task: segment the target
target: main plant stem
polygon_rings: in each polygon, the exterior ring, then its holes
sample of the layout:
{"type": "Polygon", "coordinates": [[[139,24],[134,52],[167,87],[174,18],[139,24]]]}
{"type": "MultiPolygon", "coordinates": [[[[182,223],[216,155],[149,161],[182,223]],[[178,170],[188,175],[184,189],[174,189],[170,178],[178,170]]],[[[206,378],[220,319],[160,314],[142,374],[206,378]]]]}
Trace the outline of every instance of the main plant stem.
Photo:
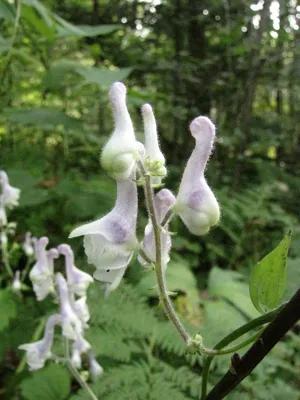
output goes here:
{"type": "Polygon", "coordinates": [[[68,339],[66,337],[64,343],[64,348],[66,363],[69,370],[73,376],[84,390],[86,390],[86,391],[92,400],[99,400],[90,387],[87,383],[81,376],[77,369],[73,366],[70,358],[69,343],[68,339]]]}
{"type": "Polygon", "coordinates": [[[155,269],[156,277],[158,286],[159,298],[161,303],[168,318],[172,323],[186,344],[192,339],[179,319],[176,313],[169,297],[167,291],[164,272],[162,267],[161,244],[161,228],[157,220],[154,205],[154,197],[153,190],[151,184],[151,176],[147,174],[142,163],[139,163],[139,166],[143,175],[145,179],[145,194],[149,215],[152,223],[155,239],[156,254],[155,269]]]}

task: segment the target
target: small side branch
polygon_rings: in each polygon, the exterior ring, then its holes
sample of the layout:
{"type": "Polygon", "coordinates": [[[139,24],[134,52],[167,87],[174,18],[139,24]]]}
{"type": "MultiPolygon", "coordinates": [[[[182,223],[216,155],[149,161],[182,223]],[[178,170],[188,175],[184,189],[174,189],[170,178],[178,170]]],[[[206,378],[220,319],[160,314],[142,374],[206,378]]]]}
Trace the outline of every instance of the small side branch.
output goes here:
{"type": "Polygon", "coordinates": [[[294,325],[300,318],[300,288],[292,298],[282,309],[278,314],[266,328],[262,334],[246,353],[240,358],[238,354],[234,354],[232,358],[232,363],[228,371],[207,396],[205,400],[221,400],[237,386],[243,379],[249,375],[252,371],[262,360],[279,341],[294,325]]]}

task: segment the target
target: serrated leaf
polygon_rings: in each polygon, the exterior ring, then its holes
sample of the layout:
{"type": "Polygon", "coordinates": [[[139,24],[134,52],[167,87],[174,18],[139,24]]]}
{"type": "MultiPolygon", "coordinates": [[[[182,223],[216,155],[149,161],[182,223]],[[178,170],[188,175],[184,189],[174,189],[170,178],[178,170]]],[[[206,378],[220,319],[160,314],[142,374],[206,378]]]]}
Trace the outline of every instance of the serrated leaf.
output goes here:
{"type": "Polygon", "coordinates": [[[17,312],[16,305],[13,299],[13,297],[11,293],[6,289],[6,290],[2,289],[4,290],[0,290],[0,331],[2,331],[8,327],[10,320],[16,318],[17,312]]]}
{"type": "Polygon", "coordinates": [[[290,244],[291,236],[291,232],[290,230],[275,249],[264,257],[254,268],[251,275],[249,284],[250,294],[252,302],[259,312],[265,313],[278,307],[284,295],[286,289],[287,271],[287,256],[290,244]]]}
{"type": "Polygon", "coordinates": [[[68,373],[65,367],[58,365],[53,364],[41,370],[34,372],[31,377],[23,381],[20,386],[23,397],[28,400],[65,400],[69,396],[70,392],[70,378],[68,373]]]}

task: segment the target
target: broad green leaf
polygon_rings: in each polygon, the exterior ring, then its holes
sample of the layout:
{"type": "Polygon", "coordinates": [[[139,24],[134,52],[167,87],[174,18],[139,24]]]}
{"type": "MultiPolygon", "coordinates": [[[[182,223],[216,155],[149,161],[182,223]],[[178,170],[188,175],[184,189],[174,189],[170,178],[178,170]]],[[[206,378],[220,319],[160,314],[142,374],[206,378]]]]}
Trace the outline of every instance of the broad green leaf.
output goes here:
{"type": "MultiPolygon", "coordinates": [[[[59,90],[64,86],[68,84],[69,80],[66,80],[67,75],[71,73],[76,71],[76,68],[80,67],[79,61],[71,60],[60,59],[60,60],[53,62],[48,70],[47,70],[43,80],[43,87],[47,89],[54,90],[59,90]]],[[[78,81],[78,76],[74,74],[74,75],[78,81]]]]}
{"type": "Polygon", "coordinates": [[[63,400],[67,399],[70,393],[70,378],[66,368],[60,365],[56,364],[52,364],[47,367],[39,371],[35,371],[31,377],[23,381],[20,385],[22,396],[27,400],[63,400]]]}
{"type": "Polygon", "coordinates": [[[250,318],[254,318],[258,316],[257,312],[253,306],[249,297],[248,288],[247,283],[243,281],[243,276],[239,273],[235,271],[222,270],[222,269],[215,267],[211,270],[209,277],[208,286],[208,291],[210,296],[215,296],[223,298],[232,303],[235,307],[241,311],[250,318]]]}
{"type": "Polygon", "coordinates": [[[82,66],[75,69],[84,79],[84,84],[96,84],[102,87],[108,87],[112,85],[116,81],[122,80],[129,76],[133,68],[124,68],[115,70],[111,70],[104,68],[100,68],[86,67],[82,66]]]}
{"type": "Polygon", "coordinates": [[[10,21],[14,21],[15,17],[14,18],[15,11],[12,5],[4,1],[6,0],[0,0],[0,20],[3,19],[10,21]]]}
{"type": "Polygon", "coordinates": [[[52,108],[36,108],[32,109],[4,109],[3,115],[11,122],[22,125],[32,125],[37,126],[45,130],[51,130],[59,125],[63,125],[66,129],[81,130],[83,129],[81,120],[71,117],[59,110],[52,108]]]}
{"type": "Polygon", "coordinates": [[[30,5],[25,5],[25,3],[22,7],[22,17],[26,19],[32,26],[35,29],[44,37],[50,40],[54,40],[55,38],[55,32],[56,28],[54,23],[50,24],[50,23],[49,19],[45,20],[44,15],[41,15],[40,11],[39,13],[36,8],[30,5]]]}
{"type": "Polygon", "coordinates": [[[251,300],[259,312],[265,313],[278,307],[284,295],[286,289],[287,271],[287,256],[290,244],[291,236],[291,231],[289,231],[275,249],[264,257],[254,268],[251,275],[249,284],[251,300]]]}
{"type": "Polygon", "coordinates": [[[13,297],[12,293],[7,290],[2,289],[1,291],[0,289],[0,332],[4,330],[9,324],[10,320],[16,318],[17,314],[16,305],[13,299],[13,297]]]}

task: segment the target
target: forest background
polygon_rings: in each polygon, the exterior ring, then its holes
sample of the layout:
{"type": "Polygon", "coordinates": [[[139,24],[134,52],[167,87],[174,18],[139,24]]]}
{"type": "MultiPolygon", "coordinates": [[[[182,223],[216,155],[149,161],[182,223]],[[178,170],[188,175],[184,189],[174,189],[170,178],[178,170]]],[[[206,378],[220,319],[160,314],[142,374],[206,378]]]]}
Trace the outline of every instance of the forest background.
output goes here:
{"type": "MultiPolygon", "coordinates": [[[[142,141],[141,105],[148,101],[153,105],[157,119],[162,149],[166,157],[169,171],[165,186],[176,192],[186,162],[194,145],[188,130],[188,123],[198,115],[209,115],[217,126],[217,140],[206,176],[222,207],[221,223],[203,238],[192,236],[176,219],[172,224],[174,246],[167,275],[169,289],[178,292],[173,304],[191,330],[202,332],[206,344],[212,346],[225,335],[258,314],[250,302],[247,283],[253,267],[263,256],[273,249],[290,227],[294,233],[289,256],[287,299],[296,291],[300,281],[300,228],[299,219],[300,197],[300,80],[300,7],[295,0],[262,1],[234,0],[124,0],[12,1],[0,0],[0,122],[1,168],[7,171],[12,185],[21,189],[20,207],[10,213],[10,220],[18,222],[17,235],[11,242],[10,260],[14,269],[26,267],[21,245],[27,230],[37,237],[47,235],[53,245],[69,242],[77,253],[77,265],[90,273],[94,269],[86,263],[80,240],[68,242],[67,237],[74,226],[103,215],[110,210],[115,198],[115,186],[99,166],[99,152],[113,128],[108,89],[115,80],[123,80],[128,88],[128,104],[138,138],[142,141]]],[[[162,399],[184,400],[200,398],[202,360],[200,356],[186,356],[184,346],[157,306],[156,292],[147,290],[155,284],[153,274],[147,273],[137,264],[130,267],[120,288],[105,301],[98,283],[94,285],[89,296],[92,321],[88,336],[105,371],[93,388],[99,398],[107,400],[162,399]]],[[[1,399],[85,400],[87,395],[79,389],[64,367],[50,363],[41,371],[30,373],[22,360],[23,354],[17,348],[20,344],[30,342],[46,310],[52,310],[51,302],[37,303],[29,287],[21,299],[5,290],[7,280],[3,274],[0,295],[0,351],[1,399]]],[[[261,399],[300,399],[300,355],[299,328],[296,327],[228,398],[232,400],[261,399]]],[[[211,386],[225,373],[229,364],[229,356],[221,356],[214,362],[210,379],[211,386]]],[[[141,238],[146,220],[145,214],[138,231],[141,238]]]]}

